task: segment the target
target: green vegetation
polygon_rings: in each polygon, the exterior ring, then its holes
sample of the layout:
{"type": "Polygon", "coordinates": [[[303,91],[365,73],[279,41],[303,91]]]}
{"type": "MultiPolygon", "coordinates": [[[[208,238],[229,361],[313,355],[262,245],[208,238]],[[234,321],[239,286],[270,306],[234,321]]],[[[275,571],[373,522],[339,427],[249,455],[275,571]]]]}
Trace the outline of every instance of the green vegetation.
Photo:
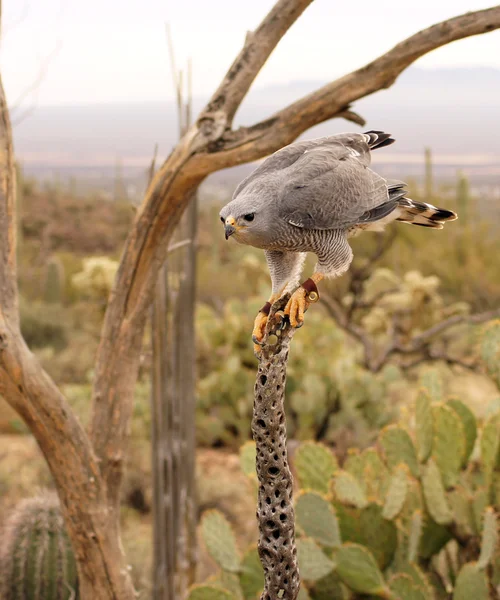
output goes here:
{"type": "MultiPolygon", "coordinates": [[[[393,600],[437,600],[470,598],[488,600],[490,587],[496,586],[500,576],[500,548],[498,542],[498,509],[500,502],[500,411],[496,411],[480,426],[467,405],[457,399],[431,401],[431,391],[422,387],[411,413],[411,428],[403,422],[381,429],[375,448],[351,452],[341,468],[329,450],[321,444],[306,442],[297,449],[294,464],[301,490],[295,500],[298,556],[305,596],[314,600],[359,598],[358,594],[393,600]]],[[[211,510],[202,518],[202,537],[210,555],[221,571],[209,581],[220,590],[225,589],[230,598],[254,599],[263,586],[263,573],[257,558],[257,551],[253,546],[241,557],[229,524],[220,513],[211,510]]],[[[247,474],[250,448],[248,443],[242,455],[242,466],[247,474]]],[[[500,346],[499,322],[494,334],[486,330],[485,339],[496,336],[496,352],[500,346]]],[[[210,598],[209,591],[202,586],[195,589],[200,599],[210,598]]]]}

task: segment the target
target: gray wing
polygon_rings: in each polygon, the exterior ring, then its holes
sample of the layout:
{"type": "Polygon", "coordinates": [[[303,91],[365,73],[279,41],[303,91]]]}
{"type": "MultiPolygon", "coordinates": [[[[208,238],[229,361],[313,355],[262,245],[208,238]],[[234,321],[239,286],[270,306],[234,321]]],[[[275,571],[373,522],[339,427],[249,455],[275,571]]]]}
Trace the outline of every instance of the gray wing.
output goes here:
{"type": "Polygon", "coordinates": [[[355,224],[377,220],[390,213],[396,207],[396,202],[389,199],[387,181],[369,168],[369,147],[355,139],[353,144],[350,140],[343,140],[339,143],[331,144],[322,144],[306,150],[287,171],[287,176],[283,179],[280,191],[279,215],[293,225],[307,229],[334,229],[348,227],[355,224]]]}
{"type": "Polygon", "coordinates": [[[335,148],[344,147],[357,156],[361,163],[368,166],[370,163],[370,145],[377,136],[370,133],[344,133],[331,136],[311,140],[298,142],[289,145],[279,150],[270,156],[256,169],[238,185],[232,197],[235,198],[250,184],[274,174],[279,174],[290,169],[306,152],[318,147],[327,148],[335,148]]]}

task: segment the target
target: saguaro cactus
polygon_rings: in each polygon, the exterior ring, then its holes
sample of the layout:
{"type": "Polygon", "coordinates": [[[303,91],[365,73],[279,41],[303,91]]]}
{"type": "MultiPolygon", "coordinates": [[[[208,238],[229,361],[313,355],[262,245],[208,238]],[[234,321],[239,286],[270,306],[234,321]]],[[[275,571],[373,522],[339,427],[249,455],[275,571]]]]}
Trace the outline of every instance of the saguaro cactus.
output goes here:
{"type": "Polygon", "coordinates": [[[57,496],[51,493],[47,493],[40,496],[22,501],[16,508],[5,524],[0,551],[0,597],[4,600],[33,600],[37,599],[50,600],[75,600],[79,597],[76,565],[70,542],[65,530],[57,496]]]}
{"type": "Polygon", "coordinates": [[[56,257],[52,257],[47,264],[46,269],[44,293],[44,299],[46,303],[61,303],[63,299],[64,281],[64,267],[60,260],[56,257]]]}
{"type": "Polygon", "coordinates": [[[460,218],[459,223],[463,226],[468,226],[470,214],[470,189],[468,177],[462,172],[458,172],[456,194],[457,202],[457,208],[460,218]]]}

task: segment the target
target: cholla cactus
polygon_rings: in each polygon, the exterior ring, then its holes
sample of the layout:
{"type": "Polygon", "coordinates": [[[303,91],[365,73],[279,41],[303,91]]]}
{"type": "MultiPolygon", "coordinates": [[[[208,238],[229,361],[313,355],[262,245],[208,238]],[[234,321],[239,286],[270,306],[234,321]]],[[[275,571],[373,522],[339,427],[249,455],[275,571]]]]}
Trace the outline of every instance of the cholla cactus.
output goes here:
{"type": "Polygon", "coordinates": [[[72,549],[65,530],[57,496],[52,493],[46,493],[40,496],[22,501],[16,508],[5,524],[0,547],[0,597],[4,600],[33,600],[37,599],[50,600],[75,600],[79,597],[76,565],[72,549]]]}
{"type": "Polygon", "coordinates": [[[456,193],[458,212],[460,216],[459,224],[463,227],[468,225],[470,220],[471,210],[470,189],[468,177],[463,172],[459,172],[457,179],[457,186],[456,193]]]}
{"type": "Polygon", "coordinates": [[[107,257],[94,257],[83,260],[83,270],[72,277],[72,285],[84,296],[105,303],[107,301],[113,285],[118,266],[117,262],[107,257]]]}
{"type": "Polygon", "coordinates": [[[393,322],[397,320],[399,333],[410,338],[412,334],[428,327],[454,314],[468,313],[469,306],[461,302],[451,306],[446,306],[439,292],[440,280],[434,276],[425,277],[418,271],[407,272],[403,277],[398,277],[388,269],[382,268],[375,270],[365,285],[362,302],[370,307],[361,320],[364,329],[374,337],[390,335],[393,322]]]}

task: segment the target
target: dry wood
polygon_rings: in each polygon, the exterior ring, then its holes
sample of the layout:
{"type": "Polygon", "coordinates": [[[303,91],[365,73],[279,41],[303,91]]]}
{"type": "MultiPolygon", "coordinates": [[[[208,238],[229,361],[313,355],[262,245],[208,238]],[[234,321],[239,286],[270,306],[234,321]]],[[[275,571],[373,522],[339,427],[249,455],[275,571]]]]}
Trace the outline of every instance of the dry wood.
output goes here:
{"type": "Polygon", "coordinates": [[[295,331],[286,320],[284,329],[281,329],[281,320],[275,318],[276,311],[285,307],[288,296],[275,303],[270,313],[262,350],[259,359],[259,364],[255,386],[252,425],[252,431],[256,446],[256,467],[259,485],[258,494],[257,516],[259,525],[259,538],[258,549],[265,575],[265,587],[260,600],[296,600],[300,586],[295,543],[294,512],[292,499],[293,481],[288,462],[285,409],[284,405],[286,376],[289,349],[291,340],[295,331]]]}
{"type": "MultiPolygon", "coordinates": [[[[189,206],[176,231],[176,238],[188,237],[186,245],[186,240],[173,244],[179,251],[166,261],[161,271],[154,298],[152,316],[152,355],[153,359],[152,412],[153,437],[152,441],[154,549],[153,600],[172,600],[183,597],[195,578],[196,545],[195,458],[195,360],[194,330],[196,266],[197,201],[195,193],[191,198],[189,206]],[[174,284],[169,286],[169,277],[174,284]]],[[[167,24],[167,37],[173,81],[177,99],[177,112],[180,135],[187,129],[191,115],[191,69],[189,63],[187,71],[187,94],[186,101],[182,83],[182,72],[177,69],[172,38],[167,24]]]]}
{"type": "Polygon", "coordinates": [[[168,243],[188,203],[190,193],[210,172],[260,158],[291,142],[306,129],[333,117],[342,117],[361,122],[361,118],[348,109],[351,103],[382,88],[389,87],[403,70],[423,54],[455,40],[500,28],[500,7],[469,13],[433,26],[409,38],[373,62],[301,99],[260,123],[233,131],[231,125],[234,114],[260,69],[281,38],[312,0],[279,0],[255,32],[248,35],[243,49],[209,104],[160,169],[149,187],[127,240],[105,319],[96,363],[90,441],[59,391],[28,350],[20,334],[17,301],[15,248],[15,199],[12,139],[4,91],[0,84],[0,306],[0,391],[26,422],[43,451],[54,477],[77,559],[83,600],[133,600],[134,594],[119,540],[119,502],[127,435],[145,323],[159,272],[168,251],[168,243]]]}

